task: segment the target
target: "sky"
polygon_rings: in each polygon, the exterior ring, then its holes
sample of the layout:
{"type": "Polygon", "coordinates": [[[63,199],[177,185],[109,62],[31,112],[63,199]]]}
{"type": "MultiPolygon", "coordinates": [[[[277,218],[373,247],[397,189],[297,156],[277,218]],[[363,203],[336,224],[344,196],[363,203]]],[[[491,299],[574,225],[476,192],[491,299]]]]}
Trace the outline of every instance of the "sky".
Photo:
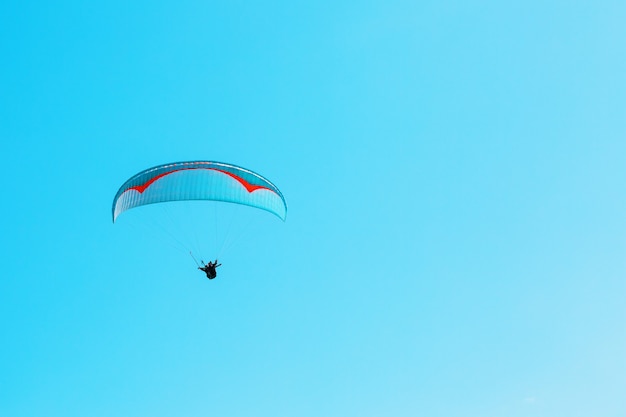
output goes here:
{"type": "Polygon", "coordinates": [[[622,1],[346,1],[69,1],[6,1],[0,5],[0,149],[1,155],[0,416],[273,416],[620,417],[626,415],[626,164],[626,4],[622,1]],[[224,230],[231,210],[249,221],[236,245],[222,255],[218,278],[209,282],[185,251],[135,225],[160,216],[151,208],[136,208],[111,222],[111,204],[116,191],[131,175],[157,164],[190,160],[225,161],[255,170],[280,187],[289,207],[285,223],[268,213],[230,206],[175,215],[209,240],[217,228],[224,230]]]}

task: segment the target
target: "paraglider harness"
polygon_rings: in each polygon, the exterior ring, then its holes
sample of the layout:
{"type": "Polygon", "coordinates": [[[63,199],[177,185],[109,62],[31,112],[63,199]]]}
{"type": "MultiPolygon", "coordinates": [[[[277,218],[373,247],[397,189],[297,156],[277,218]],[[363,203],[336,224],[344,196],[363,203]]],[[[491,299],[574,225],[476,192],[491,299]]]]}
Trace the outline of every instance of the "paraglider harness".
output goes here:
{"type": "Polygon", "coordinates": [[[200,266],[197,268],[205,272],[208,279],[213,279],[217,277],[216,268],[222,265],[218,263],[217,258],[214,263],[210,261],[206,264],[202,266],[200,266]]]}

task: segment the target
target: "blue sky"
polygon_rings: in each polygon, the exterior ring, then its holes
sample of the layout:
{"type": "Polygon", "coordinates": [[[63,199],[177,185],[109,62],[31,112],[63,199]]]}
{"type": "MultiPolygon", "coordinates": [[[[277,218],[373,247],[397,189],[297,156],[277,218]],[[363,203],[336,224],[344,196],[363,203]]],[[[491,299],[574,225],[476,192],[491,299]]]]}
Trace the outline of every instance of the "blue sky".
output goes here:
{"type": "MultiPolygon", "coordinates": [[[[0,107],[2,279],[0,283],[0,414],[10,416],[417,416],[626,416],[626,233],[624,184],[626,179],[626,7],[623,2],[414,2],[393,0],[356,2],[51,2],[11,1],[0,5],[0,107]],[[290,209],[285,224],[268,214],[243,212],[253,223],[235,247],[223,255],[219,278],[208,282],[187,254],[130,226],[149,210],[126,214],[113,226],[110,205],[119,186],[137,171],[162,163],[199,159],[231,162],[263,173],[283,191],[290,209]]],[[[214,210],[185,219],[210,236],[214,210]]]]}

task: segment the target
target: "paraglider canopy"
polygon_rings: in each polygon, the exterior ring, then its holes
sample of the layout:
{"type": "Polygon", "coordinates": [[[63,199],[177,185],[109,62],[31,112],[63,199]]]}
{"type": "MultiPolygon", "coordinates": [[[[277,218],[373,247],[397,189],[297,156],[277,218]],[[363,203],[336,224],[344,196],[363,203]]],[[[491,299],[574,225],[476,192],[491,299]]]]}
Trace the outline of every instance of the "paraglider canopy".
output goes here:
{"type": "Polygon", "coordinates": [[[120,188],[114,198],[112,210],[113,223],[122,212],[143,205],[173,201],[196,200],[208,200],[228,202],[250,206],[265,210],[274,214],[284,221],[286,217],[287,210],[286,201],[278,188],[264,177],[250,170],[230,164],[208,161],[189,161],[160,165],[143,171],[128,179],[120,188]]]}

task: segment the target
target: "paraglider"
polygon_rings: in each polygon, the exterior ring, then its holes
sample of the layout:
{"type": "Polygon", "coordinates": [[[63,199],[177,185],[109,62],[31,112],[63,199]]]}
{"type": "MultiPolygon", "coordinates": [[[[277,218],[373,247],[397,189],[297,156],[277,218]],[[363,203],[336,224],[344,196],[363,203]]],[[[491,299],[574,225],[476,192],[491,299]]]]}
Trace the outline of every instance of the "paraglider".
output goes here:
{"type": "Polygon", "coordinates": [[[199,266],[198,269],[201,270],[206,273],[208,279],[212,279],[216,278],[217,274],[216,269],[217,267],[221,266],[216,259],[214,263],[210,261],[206,264],[202,266],[199,266]]]}
{"type": "Polygon", "coordinates": [[[234,165],[208,161],[191,161],[160,165],[141,172],[133,176],[122,185],[114,198],[112,212],[114,221],[124,211],[143,205],[172,201],[195,200],[208,200],[228,202],[251,206],[271,212],[284,221],[286,217],[287,208],[285,199],[279,189],[268,180],[255,172],[234,165]]]}
{"type": "MultiPolygon", "coordinates": [[[[267,211],[285,221],[287,212],[286,202],[280,190],[271,182],[256,172],[232,164],[210,161],[188,161],[159,165],[135,174],[120,187],[113,200],[112,213],[113,223],[125,211],[141,206],[166,202],[198,200],[233,203],[252,207],[267,211]]],[[[217,274],[215,268],[219,266],[216,261],[197,267],[207,274],[207,278],[214,279],[217,274]]]]}

